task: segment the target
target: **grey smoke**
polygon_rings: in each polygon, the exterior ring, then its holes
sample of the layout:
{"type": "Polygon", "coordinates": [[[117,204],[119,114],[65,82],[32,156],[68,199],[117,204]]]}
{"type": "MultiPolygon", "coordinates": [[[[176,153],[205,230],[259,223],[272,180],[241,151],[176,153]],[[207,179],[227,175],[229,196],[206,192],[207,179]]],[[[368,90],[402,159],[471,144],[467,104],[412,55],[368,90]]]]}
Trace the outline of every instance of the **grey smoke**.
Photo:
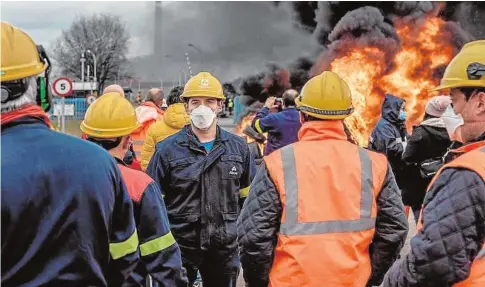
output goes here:
{"type": "Polygon", "coordinates": [[[475,40],[475,39],[471,34],[467,32],[461,27],[460,23],[449,21],[445,23],[444,29],[448,31],[450,33],[451,37],[452,44],[456,53],[458,52],[465,43],[475,40]]]}
{"type": "Polygon", "coordinates": [[[392,26],[384,21],[384,17],[378,9],[374,7],[366,6],[347,13],[337,24],[329,36],[329,40],[333,42],[337,40],[344,35],[348,33],[358,32],[361,33],[373,33],[372,38],[383,38],[392,37],[398,40],[397,34],[392,26]]]}
{"type": "Polygon", "coordinates": [[[399,1],[394,4],[396,14],[399,16],[404,16],[402,20],[408,21],[414,19],[422,18],[426,15],[428,15],[433,12],[434,9],[440,5],[438,2],[422,1],[399,1]]]}
{"type": "Polygon", "coordinates": [[[317,23],[316,27],[313,33],[314,37],[318,40],[320,44],[324,45],[328,39],[328,35],[333,28],[330,22],[330,19],[333,13],[329,2],[318,2],[318,8],[316,12],[315,19],[317,23]]]}
{"type": "Polygon", "coordinates": [[[485,39],[485,1],[474,1],[472,2],[465,2],[460,4],[452,15],[451,20],[459,23],[463,29],[473,36],[476,39],[485,39]]]}
{"type": "MultiPolygon", "coordinates": [[[[297,57],[310,55],[319,49],[318,45],[310,33],[299,30],[293,25],[292,16],[293,12],[288,5],[280,5],[276,6],[271,2],[172,2],[164,6],[162,13],[162,51],[157,51],[163,58],[155,60],[149,57],[137,59],[135,65],[136,73],[145,77],[161,77],[170,79],[178,76],[181,69],[187,71],[185,52],[189,52],[194,73],[203,69],[213,72],[222,81],[227,81],[263,70],[268,62],[275,62],[281,64],[288,64],[297,57]],[[198,49],[187,47],[188,42],[192,44],[198,49]]],[[[145,42],[149,47],[153,46],[153,28],[146,24],[146,38],[145,42]]],[[[148,23],[153,23],[153,16],[149,11],[148,15],[142,19],[148,23]]]]}
{"type": "Polygon", "coordinates": [[[388,69],[392,69],[392,60],[399,47],[399,39],[393,27],[385,21],[384,17],[376,7],[365,6],[349,12],[342,17],[329,35],[328,38],[331,43],[328,46],[328,50],[324,51],[317,62],[319,65],[314,67],[312,74],[318,73],[329,68],[330,63],[336,58],[358,47],[376,47],[385,53],[386,62],[388,63],[388,69]]]}

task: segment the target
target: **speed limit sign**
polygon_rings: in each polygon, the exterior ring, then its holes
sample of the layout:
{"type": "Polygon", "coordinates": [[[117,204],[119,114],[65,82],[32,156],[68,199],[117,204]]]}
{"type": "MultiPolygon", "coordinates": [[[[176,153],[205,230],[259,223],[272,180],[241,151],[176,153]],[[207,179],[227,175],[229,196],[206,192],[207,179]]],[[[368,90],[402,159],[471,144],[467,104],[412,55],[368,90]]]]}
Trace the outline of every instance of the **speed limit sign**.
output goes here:
{"type": "Polygon", "coordinates": [[[69,96],[72,92],[73,85],[71,80],[69,78],[65,77],[61,77],[61,78],[56,79],[53,84],[53,89],[55,94],[60,97],[65,97],[69,96]]]}

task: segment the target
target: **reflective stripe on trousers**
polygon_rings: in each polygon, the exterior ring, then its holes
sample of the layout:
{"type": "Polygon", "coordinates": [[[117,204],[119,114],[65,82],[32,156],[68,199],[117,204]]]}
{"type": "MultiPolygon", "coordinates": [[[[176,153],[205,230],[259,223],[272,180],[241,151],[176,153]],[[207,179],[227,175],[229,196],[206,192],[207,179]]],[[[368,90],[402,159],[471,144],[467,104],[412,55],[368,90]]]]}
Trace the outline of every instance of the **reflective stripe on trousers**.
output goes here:
{"type": "Polygon", "coordinates": [[[280,225],[280,234],[287,235],[300,235],[364,231],[375,227],[375,218],[370,217],[374,198],[372,188],[373,184],[372,175],[372,162],[366,150],[362,148],[358,147],[361,166],[361,196],[360,219],[354,220],[342,220],[298,223],[298,189],[296,165],[293,146],[291,145],[281,149],[283,165],[284,179],[286,198],[286,221],[280,225]]]}

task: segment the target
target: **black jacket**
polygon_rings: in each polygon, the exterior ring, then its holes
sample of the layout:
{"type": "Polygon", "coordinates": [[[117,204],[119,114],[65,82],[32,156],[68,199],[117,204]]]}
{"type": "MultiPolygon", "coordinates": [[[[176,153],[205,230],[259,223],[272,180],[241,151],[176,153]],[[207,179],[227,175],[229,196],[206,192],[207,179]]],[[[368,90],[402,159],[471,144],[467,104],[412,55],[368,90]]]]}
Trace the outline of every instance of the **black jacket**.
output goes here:
{"type": "Polygon", "coordinates": [[[382,113],[381,117],[371,134],[369,142],[369,149],[386,155],[394,173],[399,188],[404,189],[409,180],[409,168],[404,163],[402,159],[402,155],[404,151],[404,142],[407,140],[408,136],[405,125],[405,122],[399,119],[399,112],[404,101],[401,99],[391,95],[386,95],[382,108],[382,113]]]}
{"type": "MultiPolygon", "coordinates": [[[[269,174],[264,161],[252,182],[250,193],[242,210],[241,215],[238,219],[238,241],[240,252],[240,257],[244,272],[244,276],[248,287],[268,287],[269,274],[272,264],[282,213],[282,207],[278,192],[269,174]]],[[[379,285],[387,271],[397,257],[404,243],[408,230],[407,222],[404,213],[400,192],[396,185],[394,176],[389,167],[381,192],[377,199],[377,208],[376,231],[371,245],[369,249],[372,267],[372,274],[368,285],[379,285]]]]}
{"type": "Polygon", "coordinates": [[[217,246],[236,250],[236,222],[240,209],[239,201],[240,197],[240,192],[249,187],[254,171],[254,162],[245,140],[218,127],[217,135],[212,149],[208,154],[199,142],[188,124],[181,131],[156,144],[156,151],[147,168],[147,173],[160,185],[166,205],[172,232],[182,250],[205,250],[217,246]]]}
{"type": "MultiPolygon", "coordinates": [[[[402,159],[408,165],[413,166],[418,170],[421,163],[426,160],[443,157],[452,143],[443,122],[440,118],[435,118],[427,117],[421,124],[415,127],[412,134],[409,139],[403,154],[402,159]]],[[[403,190],[403,201],[406,205],[419,206],[422,204],[427,187],[432,178],[424,179],[416,172],[416,176],[413,180],[415,185],[413,189],[407,189],[403,190]]]]}
{"type": "MultiPolygon", "coordinates": [[[[480,250],[485,238],[485,183],[481,177],[473,171],[465,169],[445,168],[431,187],[424,200],[422,221],[423,227],[411,241],[411,249],[408,255],[394,265],[386,276],[384,283],[384,287],[437,286],[435,287],[450,286],[464,280],[469,276],[471,264],[480,250]]],[[[485,140],[484,134],[477,140],[485,140]]]]}

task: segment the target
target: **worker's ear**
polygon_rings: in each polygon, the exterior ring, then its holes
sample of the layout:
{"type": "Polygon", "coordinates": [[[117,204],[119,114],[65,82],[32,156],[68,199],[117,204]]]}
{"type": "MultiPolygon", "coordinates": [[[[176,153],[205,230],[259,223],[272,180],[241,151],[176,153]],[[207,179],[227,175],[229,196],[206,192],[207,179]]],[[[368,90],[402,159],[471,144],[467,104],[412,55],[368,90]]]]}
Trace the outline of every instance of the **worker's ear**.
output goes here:
{"type": "Polygon", "coordinates": [[[124,136],[122,139],[121,143],[122,147],[123,150],[127,150],[129,149],[131,144],[132,144],[132,140],[131,135],[127,135],[129,136],[124,136]]]}
{"type": "Polygon", "coordinates": [[[190,114],[189,108],[188,101],[185,101],[183,102],[185,110],[187,114],[190,114]]]}
{"type": "Polygon", "coordinates": [[[218,100],[217,102],[218,106],[217,104],[217,109],[216,114],[220,114],[218,113],[222,112],[223,108],[223,102],[222,100],[218,100]]]}

